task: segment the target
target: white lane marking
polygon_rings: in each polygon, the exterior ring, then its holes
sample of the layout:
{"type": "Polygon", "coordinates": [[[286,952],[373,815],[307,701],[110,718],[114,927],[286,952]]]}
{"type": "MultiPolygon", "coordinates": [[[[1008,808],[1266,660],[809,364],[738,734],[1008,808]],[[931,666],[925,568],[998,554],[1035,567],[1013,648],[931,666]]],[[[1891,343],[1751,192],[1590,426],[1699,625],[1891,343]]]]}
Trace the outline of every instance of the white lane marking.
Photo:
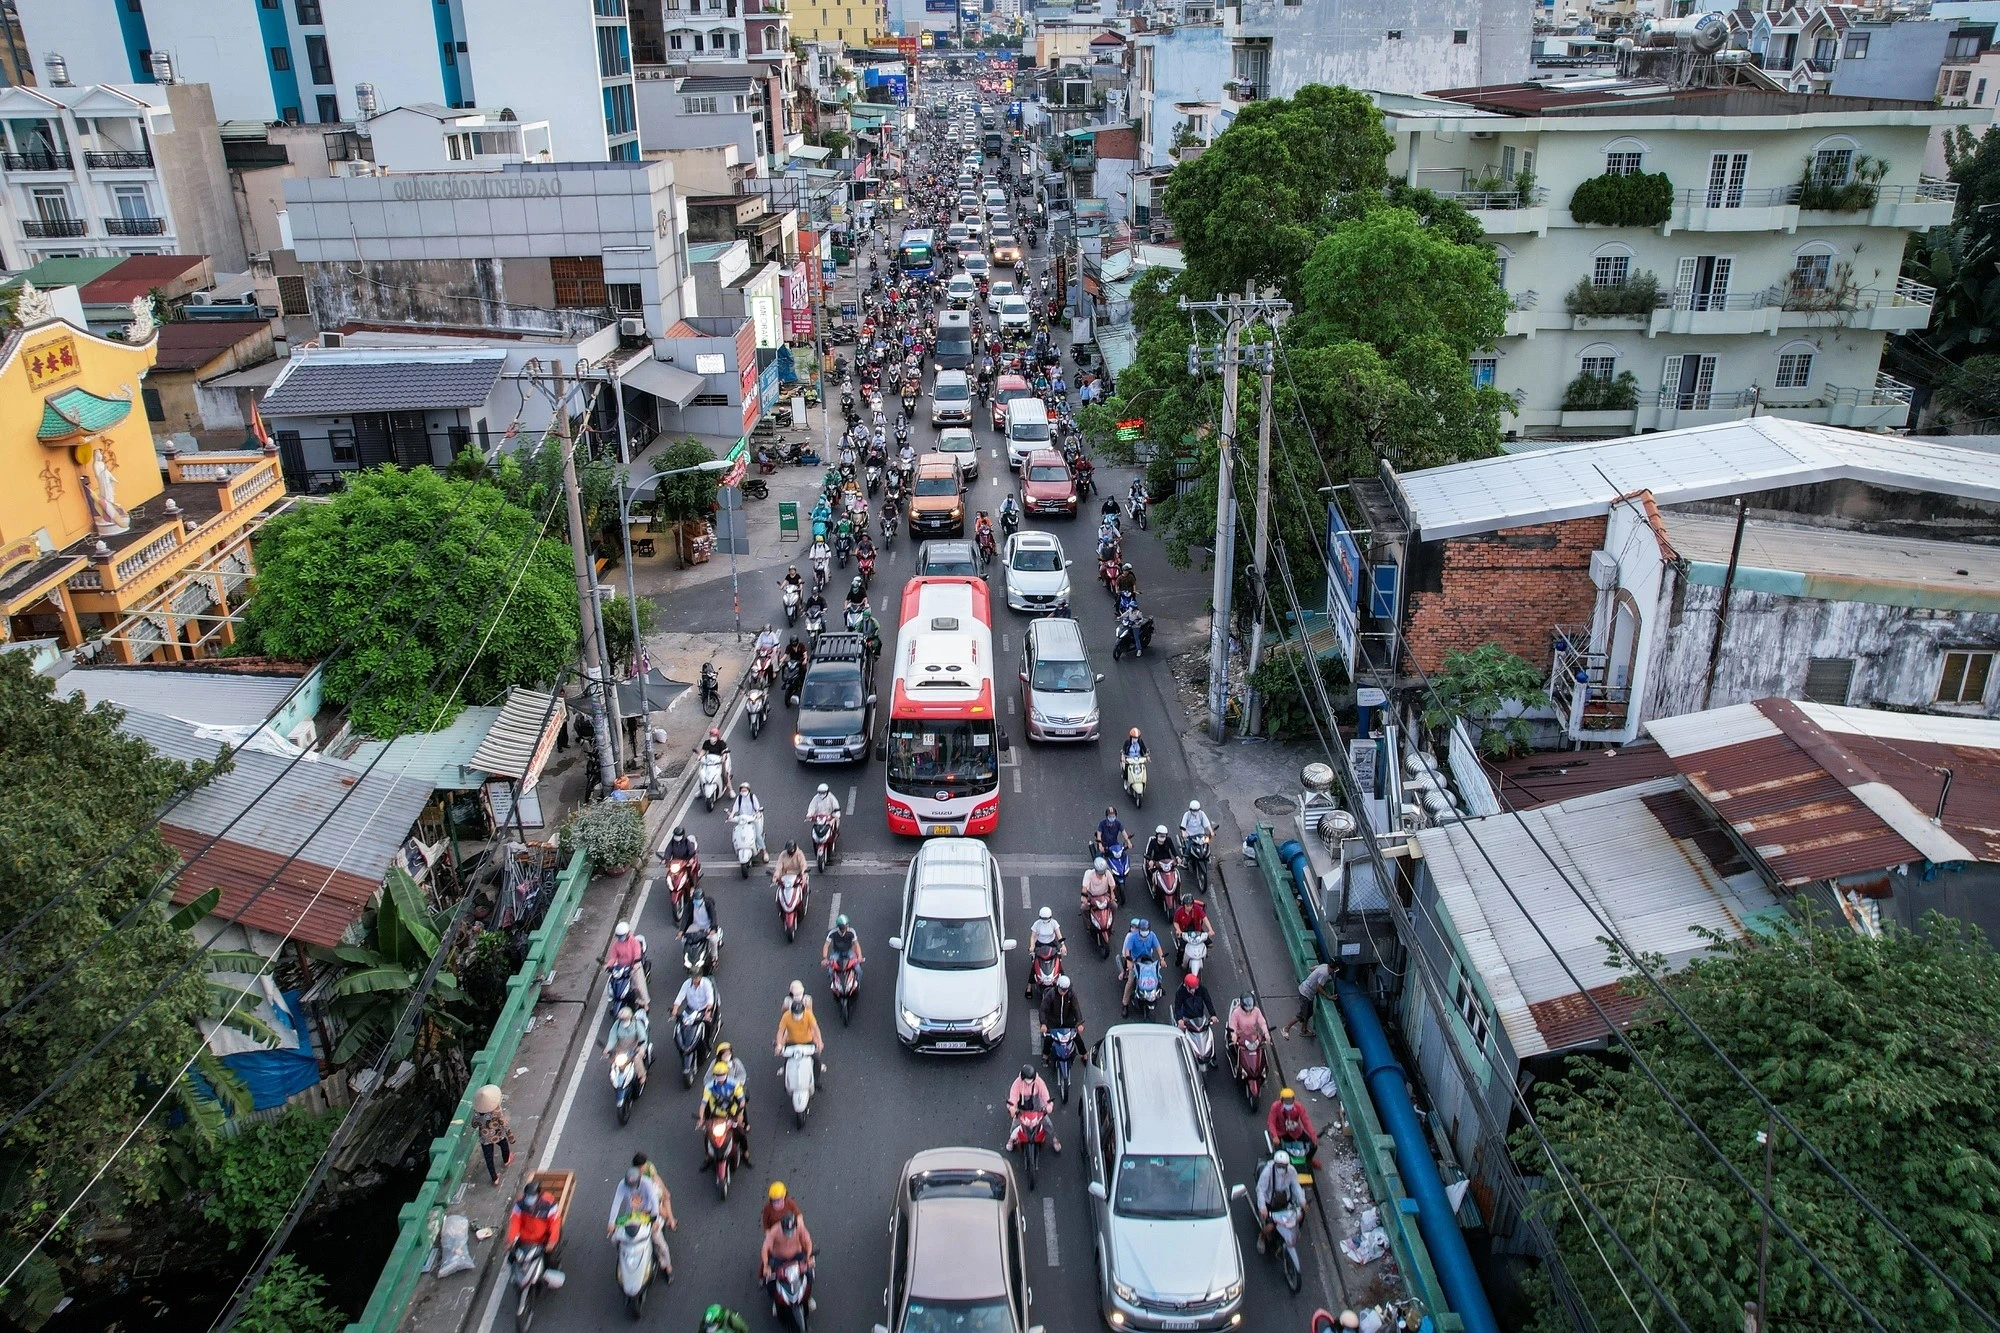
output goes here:
{"type": "Polygon", "coordinates": [[[1007,711],[1010,716],[1015,715],[1016,709],[1016,699],[1010,695],[1007,699],[1007,711]]]}
{"type": "Polygon", "coordinates": [[[1023,909],[1032,909],[1031,884],[1031,876],[1021,875],[1021,901],[1023,909]]]}
{"type": "Polygon", "coordinates": [[[1004,632],[1001,637],[1001,648],[1003,652],[1010,652],[1010,635],[1004,632]]]}
{"type": "Polygon", "coordinates": [[[1022,780],[1020,768],[1016,767],[1012,771],[1012,788],[1014,793],[1018,794],[1022,792],[1022,780]]]}
{"type": "Polygon", "coordinates": [[[829,921],[837,919],[840,914],[842,895],[838,890],[831,894],[829,902],[829,921]]]}
{"type": "Polygon", "coordinates": [[[848,801],[845,809],[851,814],[856,807],[858,795],[858,786],[851,784],[848,790],[848,801]]]}
{"type": "Polygon", "coordinates": [[[1042,1216],[1045,1238],[1046,1261],[1049,1267],[1056,1268],[1060,1266],[1060,1255],[1055,1200],[1052,1196],[1044,1195],[1042,1202],[1042,1216]]]}

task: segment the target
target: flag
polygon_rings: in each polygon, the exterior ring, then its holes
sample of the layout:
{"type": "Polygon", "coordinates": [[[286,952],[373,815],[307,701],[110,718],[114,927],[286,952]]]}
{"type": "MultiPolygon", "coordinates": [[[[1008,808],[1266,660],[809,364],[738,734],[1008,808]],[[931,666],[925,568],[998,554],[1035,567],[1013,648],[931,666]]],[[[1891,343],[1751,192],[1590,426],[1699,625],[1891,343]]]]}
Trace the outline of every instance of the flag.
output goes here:
{"type": "Polygon", "coordinates": [[[269,449],[272,444],[271,438],[258,410],[257,404],[253,401],[251,408],[251,429],[259,444],[260,448],[269,449]]]}

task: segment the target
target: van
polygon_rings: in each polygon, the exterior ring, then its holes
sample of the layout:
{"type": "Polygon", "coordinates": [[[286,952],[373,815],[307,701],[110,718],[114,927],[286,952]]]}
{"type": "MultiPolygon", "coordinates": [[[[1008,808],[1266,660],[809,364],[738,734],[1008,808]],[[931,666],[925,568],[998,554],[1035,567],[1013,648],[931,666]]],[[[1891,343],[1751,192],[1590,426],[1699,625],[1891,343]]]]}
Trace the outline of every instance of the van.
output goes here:
{"type": "Polygon", "coordinates": [[[956,425],[969,426],[972,420],[972,392],[967,373],[962,370],[941,370],[936,373],[932,396],[931,424],[935,426],[956,425]]]}
{"type": "Polygon", "coordinates": [[[1052,447],[1050,426],[1046,406],[1041,400],[1030,395],[1016,398],[1008,403],[1006,411],[1006,430],[1009,467],[1018,471],[1030,453],[1052,447]]]}
{"type": "Polygon", "coordinates": [[[1244,1271],[1201,1073],[1187,1043],[1173,1026],[1134,1022],[1110,1027],[1083,1069],[1081,1114],[1084,1160],[1102,1317],[1111,1327],[1225,1330],[1240,1326],[1244,1271]],[[1171,1322],[1160,1321],[1158,1311],[1173,1311],[1171,1322]]]}
{"type": "Polygon", "coordinates": [[[975,350],[969,312],[961,310],[945,312],[940,316],[933,359],[939,369],[964,370],[972,364],[975,350]]]}
{"type": "Polygon", "coordinates": [[[940,453],[927,453],[919,457],[908,505],[908,532],[912,539],[935,536],[965,536],[963,488],[959,465],[953,456],[940,453]]]}
{"type": "MultiPolygon", "coordinates": [[[[1100,735],[1100,716],[1096,685],[1103,677],[1093,672],[1078,621],[1060,616],[1034,619],[1029,625],[1020,665],[1023,713],[1028,737],[1033,741],[1096,741],[1100,735]]],[[[1030,593],[1022,597],[1023,606],[1015,606],[1016,596],[1011,580],[1008,589],[1009,607],[1032,613],[1046,609],[1054,601],[1054,594],[1030,593]]]]}

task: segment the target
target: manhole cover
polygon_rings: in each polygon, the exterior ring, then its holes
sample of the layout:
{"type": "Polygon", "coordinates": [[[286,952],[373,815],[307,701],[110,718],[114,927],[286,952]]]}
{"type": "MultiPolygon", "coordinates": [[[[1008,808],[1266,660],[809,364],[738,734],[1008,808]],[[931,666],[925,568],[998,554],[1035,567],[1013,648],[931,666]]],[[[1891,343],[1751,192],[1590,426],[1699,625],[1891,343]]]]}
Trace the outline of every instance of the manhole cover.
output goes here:
{"type": "Polygon", "coordinates": [[[1267,815],[1282,816],[1294,813],[1297,807],[1294,799],[1283,795],[1274,794],[1257,798],[1254,803],[1256,809],[1267,815]]]}

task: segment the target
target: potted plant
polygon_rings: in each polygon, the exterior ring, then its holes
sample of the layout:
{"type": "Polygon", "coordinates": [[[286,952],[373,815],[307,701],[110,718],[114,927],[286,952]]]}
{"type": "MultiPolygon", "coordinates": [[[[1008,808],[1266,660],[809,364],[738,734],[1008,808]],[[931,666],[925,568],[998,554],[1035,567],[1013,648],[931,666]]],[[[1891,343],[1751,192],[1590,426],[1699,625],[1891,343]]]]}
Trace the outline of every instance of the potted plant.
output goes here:
{"type": "Polygon", "coordinates": [[[559,846],[565,860],[582,850],[593,873],[625,874],[642,859],[645,851],[645,832],[643,816],[638,803],[606,801],[583,806],[561,828],[559,846]]]}

